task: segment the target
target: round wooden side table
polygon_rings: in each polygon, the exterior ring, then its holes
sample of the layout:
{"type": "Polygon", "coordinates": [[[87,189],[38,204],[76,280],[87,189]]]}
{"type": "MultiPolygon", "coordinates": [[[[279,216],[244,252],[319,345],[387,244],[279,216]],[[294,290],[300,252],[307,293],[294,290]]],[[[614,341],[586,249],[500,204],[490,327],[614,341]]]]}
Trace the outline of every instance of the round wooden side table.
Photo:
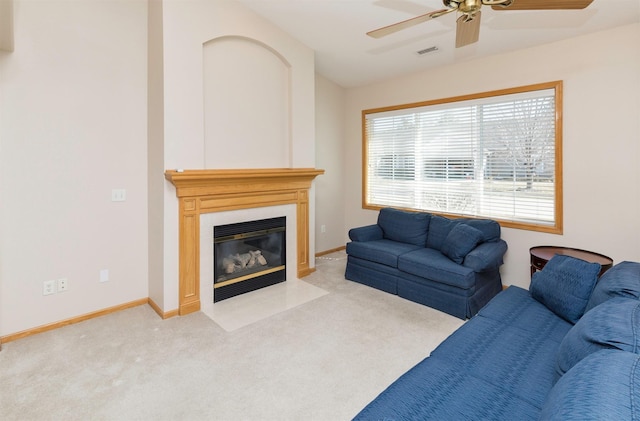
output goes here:
{"type": "Polygon", "coordinates": [[[600,276],[613,266],[613,260],[609,257],[602,254],[584,250],[566,247],[556,246],[538,246],[530,248],[531,270],[531,276],[538,270],[541,270],[552,257],[556,255],[565,255],[577,258],[592,263],[599,263],[601,266],[600,276]]]}

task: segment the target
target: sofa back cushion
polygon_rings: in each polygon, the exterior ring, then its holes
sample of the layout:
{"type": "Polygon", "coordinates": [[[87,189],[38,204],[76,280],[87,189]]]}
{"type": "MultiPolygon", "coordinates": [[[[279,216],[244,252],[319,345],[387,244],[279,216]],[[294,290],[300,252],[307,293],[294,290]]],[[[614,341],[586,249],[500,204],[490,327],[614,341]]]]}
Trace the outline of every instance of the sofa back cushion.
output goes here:
{"type": "Polygon", "coordinates": [[[488,219],[465,219],[460,221],[461,222],[477,229],[482,233],[482,242],[491,242],[498,241],[501,237],[501,228],[498,222],[494,220],[488,219]]]}
{"type": "Polygon", "coordinates": [[[441,251],[449,234],[454,227],[459,224],[464,224],[472,227],[480,231],[482,235],[480,243],[485,242],[491,242],[498,241],[501,237],[501,230],[500,225],[496,221],[488,219],[450,219],[437,215],[432,215],[431,217],[427,239],[427,247],[441,251]]]}
{"type": "Polygon", "coordinates": [[[451,220],[447,218],[437,215],[432,215],[429,228],[426,245],[430,248],[440,251],[445,240],[450,231],[455,223],[451,220]]]}
{"type": "Polygon", "coordinates": [[[601,267],[596,263],[591,263],[565,255],[556,255],[546,264],[542,271],[534,273],[531,282],[530,291],[533,298],[540,302],[556,314],[571,323],[576,323],[584,313],[586,306],[595,284],[601,267]]]}
{"type": "Polygon", "coordinates": [[[478,245],[482,240],[482,232],[475,228],[464,223],[457,223],[450,231],[442,245],[441,252],[457,264],[462,264],[466,255],[478,245]]]}
{"type": "Polygon", "coordinates": [[[597,283],[586,307],[585,312],[614,297],[624,297],[640,299],[640,262],[623,261],[617,264],[603,274],[597,283]]]}
{"type": "Polygon", "coordinates": [[[382,208],[378,216],[378,224],[382,229],[384,238],[395,241],[397,241],[424,247],[426,243],[427,233],[429,228],[431,215],[427,213],[411,212],[390,208],[382,208]]]}
{"type": "Polygon", "coordinates": [[[539,420],[635,420],[640,419],[640,374],[640,355],[617,350],[602,350],[591,355],[578,363],[553,386],[542,408],[539,420]]]}
{"type": "Polygon", "coordinates": [[[586,313],[571,329],[563,339],[558,350],[556,370],[558,376],[562,376],[577,363],[589,355],[603,349],[616,349],[636,353],[640,352],[640,301],[633,299],[618,297],[605,302],[586,313]]]}

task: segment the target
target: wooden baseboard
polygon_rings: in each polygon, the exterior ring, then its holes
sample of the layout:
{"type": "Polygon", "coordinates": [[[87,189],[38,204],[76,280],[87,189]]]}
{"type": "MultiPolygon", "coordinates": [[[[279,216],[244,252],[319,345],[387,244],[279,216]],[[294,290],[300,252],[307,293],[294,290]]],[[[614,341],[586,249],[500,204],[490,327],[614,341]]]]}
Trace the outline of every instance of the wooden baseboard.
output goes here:
{"type": "Polygon", "coordinates": [[[141,299],[122,304],[93,312],[56,322],[44,325],[38,327],[7,335],[0,338],[0,343],[5,343],[48,331],[105,315],[126,309],[146,304],[148,304],[150,300],[146,298],[141,299]]]}
{"type": "Polygon", "coordinates": [[[328,250],[326,250],[321,252],[317,252],[314,256],[318,257],[336,252],[347,249],[346,248],[346,246],[343,246],[328,250]]]}
{"type": "Polygon", "coordinates": [[[149,297],[148,302],[148,303],[153,310],[163,319],[174,317],[179,315],[179,310],[177,309],[166,312],[162,312],[164,311],[150,298],[149,297]]]}
{"type": "MultiPolygon", "coordinates": [[[[126,309],[142,305],[147,304],[163,319],[174,317],[179,315],[179,310],[177,309],[165,312],[150,298],[144,298],[138,300],[111,307],[60,321],[40,326],[4,336],[0,336],[0,350],[3,343],[9,342],[37,334],[98,317],[126,309]]],[[[316,253],[316,257],[318,257],[345,249],[347,247],[343,246],[337,248],[316,253]]],[[[314,272],[316,268],[309,268],[307,275],[314,272]]]]}
{"type": "Polygon", "coordinates": [[[298,278],[302,278],[307,276],[315,272],[316,269],[314,268],[307,268],[303,270],[299,270],[297,276],[298,274],[298,278]]]}

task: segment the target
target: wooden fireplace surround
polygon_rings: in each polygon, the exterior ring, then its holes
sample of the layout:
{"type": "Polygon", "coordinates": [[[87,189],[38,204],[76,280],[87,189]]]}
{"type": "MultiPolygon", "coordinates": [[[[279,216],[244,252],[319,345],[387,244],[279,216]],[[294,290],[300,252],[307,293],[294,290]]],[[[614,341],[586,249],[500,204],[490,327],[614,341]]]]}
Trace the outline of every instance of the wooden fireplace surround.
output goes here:
{"type": "Polygon", "coordinates": [[[165,178],[175,186],[179,204],[179,302],[178,315],[184,315],[200,310],[200,214],[288,204],[296,204],[297,272],[297,277],[303,277],[315,271],[309,267],[309,190],[315,177],[324,173],[324,170],[309,168],[286,168],[282,169],[188,170],[165,170],[165,178]]]}

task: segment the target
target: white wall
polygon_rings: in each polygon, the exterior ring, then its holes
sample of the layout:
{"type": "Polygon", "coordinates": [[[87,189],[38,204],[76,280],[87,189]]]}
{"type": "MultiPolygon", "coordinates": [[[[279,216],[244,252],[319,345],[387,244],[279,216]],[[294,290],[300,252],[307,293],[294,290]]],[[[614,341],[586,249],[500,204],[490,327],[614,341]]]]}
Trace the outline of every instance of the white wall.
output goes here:
{"type": "Polygon", "coordinates": [[[147,117],[148,137],[147,141],[148,207],[148,242],[149,298],[156,304],[164,302],[164,225],[165,217],[164,206],[165,180],[162,175],[165,169],[164,164],[164,83],[163,36],[163,2],[154,0],[148,2],[148,42],[147,59],[148,65],[147,86],[147,117]]]}
{"type": "Polygon", "coordinates": [[[361,110],[378,107],[435,99],[556,80],[564,80],[564,135],[563,139],[564,199],[564,235],[556,235],[503,228],[503,237],[510,246],[502,272],[504,283],[529,287],[529,248],[536,245],[560,245],[593,250],[610,256],[617,262],[624,260],[640,260],[640,165],[640,126],[638,122],[640,113],[640,50],[637,45],[640,34],[640,24],[635,24],[569,40],[432,70],[410,76],[347,91],[345,155],[349,161],[345,168],[346,210],[345,241],[348,228],[375,222],[377,213],[361,209],[361,110]]]}
{"type": "Polygon", "coordinates": [[[316,76],[316,167],[325,170],[325,174],[316,179],[316,252],[322,252],[344,246],[344,215],[345,203],[343,193],[343,185],[345,174],[344,164],[347,160],[344,155],[345,97],[345,89],[321,76],[316,76]],[[325,232],[322,232],[321,226],[325,226],[325,232]]]}
{"type": "Polygon", "coordinates": [[[14,5],[15,52],[0,54],[0,241],[0,297],[0,334],[5,335],[147,297],[146,137],[146,53],[147,3],[142,1],[18,1],[14,5]],[[42,296],[43,280],[69,278],[70,291],[47,296],[42,296]],[[127,201],[111,202],[111,188],[126,188],[127,201]],[[99,283],[100,269],[110,270],[110,281],[99,283]]]}
{"type": "MultiPolygon", "coordinates": [[[[314,55],[313,51],[239,3],[222,0],[194,0],[190,1],[163,1],[164,117],[164,159],[165,169],[201,169],[206,167],[205,152],[210,145],[205,144],[205,126],[203,60],[203,46],[210,41],[224,38],[252,40],[273,50],[290,66],[289,75],[290,92],[288,121],[290,137],[287,154],[291,167],[315,167],[314,122],[314,55]]],[[[156,302],[165,312],[178,308],[178,205],[173,186],[166,181],[164,197],[164,263],[162,284],[163,290],[162,302],[156,302]]],[[[241,148],[251,149],[266,148],[273,146],[259,136],[229,140],[241,148]]],[[[315,252],[315,211],[314,187],[310,192],[310,251],[312,257],[315,252]]],[[[220,103],[231,102],[235,99],[226,90],[221,93],[220,103]]],[[[236,119],[236,124],[244,124],[247,117],[246,112],[229,117],[236,119]]],[[[206,154],[215,165],[222,165],[221,160],[213,159],[209,150],[206,154]]],[[[152,289],[157,289],[157,279],[151,279],[152,289]]],[[[241,165],[234,159],[230,167],[237,168],[241,165]]],[[[282,166],[280,161],[274,165],[263,163],[265,167],[282,166]]],[[[231,85],[243,82],[235,79],[230,81],[231,85]]],[[[219,168],[209,164],[208,168],[219,168]]],[[[247,162],[249,168],[254,162],[247,162]]],[[[153,177],[163,177],[156,173],[153,177]]],[[[229,153],[226,149],[220,153],[229,153]]],[[[239,74],[233,77],[243,77],[239,74]]]]}
{"type": "Polygon", "coordinates": [[[290,155],[291,151],[290,117],[292,113],[291,94],[291,67],[287,60],[267,45],[253,39],[234,36],[222,36],[209,41],[203,46],[204,148],[204,168],[244,169],[249,168],[284,168],[291,167],[290,155]]]}

